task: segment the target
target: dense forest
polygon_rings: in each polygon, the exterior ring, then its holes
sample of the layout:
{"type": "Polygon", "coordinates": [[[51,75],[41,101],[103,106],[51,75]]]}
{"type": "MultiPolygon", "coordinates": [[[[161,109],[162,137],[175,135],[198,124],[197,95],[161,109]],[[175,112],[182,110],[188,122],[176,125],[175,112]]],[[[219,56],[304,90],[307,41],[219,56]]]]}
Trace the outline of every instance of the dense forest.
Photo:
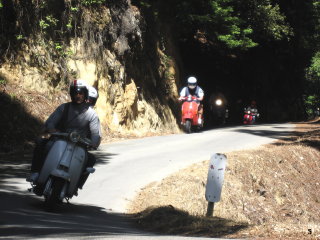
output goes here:
{"type": "MultiPolygon", "coordinates": [[[[226,96],[234,120],[239,119],[238,111],[252,100],[256,100],[264,121],[281,121],[306,119],[314,114],[314,110],[320,105],[319,95],[320,83],[320,2],[316,0],[248,0],[244,1],[234,0],[109,0],[0,0],[0,55],[1,63],[20,64],[27,45],[30,53],[33,46],[40,45],[51,55],[39,54],[42,50],[32,53],[28,64],[35,67],[56,86],[70,79],[75,73],[67,68],[67,60],[74,54],[68,47],[74,37],[83,37],[88,56],[97,63],[98,76],[110,76],[115,80],[116,70],[103,68],[106,61],[104,49],[113,49],[119,62],[125,66],[127,80],[122,84],[127,85],[130,78],[134,79],[137,85],[147,86],[141,90],[146,101],[153,101],[154,94],[160,99],[159,104],[175,105],[174,92],[170,86],[159,79],[169,77],[170,72],[159,70],[161,66],[168,67],[167,63],[175,62],[177,90],[184,84],[187,77],[193,75],[197,77],[200,85],[208,96],[213,93],[221,92],[226,96]],[[127,8],[139,13],[139,17],[125,19],[123,16],[128,13],[127,8]],[[140,70],[145,61],[149,64],[145,74],[140,70]],[[157,47],[163,54],[161,59],[155,59],[157,47]],[[48,55],[54,67],[48,67],[48,55]],[[130,22],[133,18],[140,22],[135,25],[130,22]],[[169,93],[170,99],[163,96],[169,93]]],[[[172,112],[177,113],[177,108],[171,107],[172,112]]]]}
{"type": "Polygon", "coordinates": [[[159,20],[164,25],[169,25],[173,27],[178,41],[183,59],[185,75],[194,74],[198,76],[205,89],[211,91],[223,91],[235,106],[237,102],[246,102],[255,99],[266,114],[265,119],[286,120],[290,118],[302,119],[307,114],[312,115],[315,108],[319,106],[319,47],[320,2],[315,0],[311,1],[295,0],[248,0],[244,1],[234,0],[196,0],[176,1],[133,1],[154,21],[159,20]]]}

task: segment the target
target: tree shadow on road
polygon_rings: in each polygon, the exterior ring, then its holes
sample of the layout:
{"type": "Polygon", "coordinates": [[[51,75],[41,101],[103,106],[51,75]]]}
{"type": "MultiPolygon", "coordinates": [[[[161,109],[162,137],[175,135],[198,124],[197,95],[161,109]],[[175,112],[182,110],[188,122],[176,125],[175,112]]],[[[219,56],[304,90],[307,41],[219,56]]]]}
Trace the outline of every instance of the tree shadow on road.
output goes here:
{"type": "MultiPolygon", "coordinates": [[[[7,178],[7,182],[9,178],[26,178],[30,171],[32,158],[32,154],[31,150],[26,152],[18,152],[7,154],[2,154],[0,157],[0,188],[2,189],[4,188],[3,183],[3,179],[7,178]]],[[[110,153],[102,151],[92,151],[92,152],[96,157],[96,166],[107,164],[108,164],[110,160],[115,154],[110,153]]]]}
{"type": "Polygon", "coordinates": [[[319,140],[320,132],[320,121],[309,123],[308,122],[304,123],[300,123],[300,124],[295,126],[295,130],[293,131],[288,130],[286,127],[277,126],[273,127],[276,130],[257,130],[250,128],[249,124],[246,129],[237,129],[234,131],[262,136],[269,137],[280,140],[270,144],[277,146],[279,146],[296,144],[308,146],[317,149],[315,150],[320,150],[320,138],[319,140]]]}
{"type": "Polygon", "coordinates": [[[91,236],[123,234],[141,234],[131,226],[131,217],[122,214],[112,213],[107,213],[103,208],[87,205],[80,205],[64,203],[59,206],[55,212],[44,212],[43,199],[17,190],[15,193],[11,192],[0,192],[1,204],[0,208],[1,216],[0,225],[1,227],[0,236],[12,236],[29,237],[57,235],[66,236],[70,235],[81,236],[91,236]]]}
{"type": "MultiPolygon", "coordinates": [[[[0,236],[10,237],[15,236],[30,238],[37,236],[44,237],[52,235],[71,236],[93,236],[123,234],[137,234],[142,235],[144,234],[131,227],[131,216],[123,214],[108,212],[103,208],[95,206],[75,204],[71,203],[63,203],[59,205],[55,212],[46,212],[44,206],[44,201],[43,197],[39,197],[28,191],[29,185],[24,179],[29,172],[32,153],[24,154],[20,153],[18,154],[10,154],[2,155],[0,159],[0,221],[0,236]]],[[[114,155],[104,152],[96,151],[97,162],[96,165],[104,164],[108,164],[110,159],[114,155]]]]}
{"type": "MultiPolygon", "coordinates": [[[[74,204],[72,203],[63,203],[59,205],[55,212],[48,212],[44,211],[44,202],[43,197],[38,197],[28,191],[30,185],[24,180],[29,172],[32,156],[32,152],[25,153],[19,152],[20,153],[4,154],[0,155],[0,223],[0,236],[10,237],[15,236],[30,238],[37,236],[44,237],[54,235],[69,236],[84,236],[117,235],[121,234],[128,235],[132,234],[145,235],[132,227],[132,218],[128,215],[117,213],[108,212],[103,208],[95,206],[74,204]]],[[[93,152],[97,159],[96,166],[101,165],[108,164],[114,154],[102,151],[93,152]]]]}
{"type": "Polygon", "coordinates": [[[186,212],[175,208],[170,205],[169,206],[151,207],[135,215],[135,219],[138,226],[143,229],[147,231],[154,232],[161,234],[168,234],[198,237],[222,237],[229,234],[234,234],[243,229],[248,227],[248,223],[235,222],[231,220],[226,219],[217,217],[211,217],[193,216],[186,212]]]}

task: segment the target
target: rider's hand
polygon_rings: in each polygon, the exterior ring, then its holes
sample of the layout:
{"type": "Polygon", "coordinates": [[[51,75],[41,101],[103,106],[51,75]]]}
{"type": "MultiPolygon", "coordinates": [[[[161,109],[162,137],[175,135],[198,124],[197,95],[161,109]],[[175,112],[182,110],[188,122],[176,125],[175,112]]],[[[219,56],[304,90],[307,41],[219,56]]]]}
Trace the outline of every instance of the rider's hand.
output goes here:
{"type": "Polygon", "coordinates": [[[60,132],[56,129],[47,129],[47,131],[46,129],[47,133],[53,133],[60,132]]]}

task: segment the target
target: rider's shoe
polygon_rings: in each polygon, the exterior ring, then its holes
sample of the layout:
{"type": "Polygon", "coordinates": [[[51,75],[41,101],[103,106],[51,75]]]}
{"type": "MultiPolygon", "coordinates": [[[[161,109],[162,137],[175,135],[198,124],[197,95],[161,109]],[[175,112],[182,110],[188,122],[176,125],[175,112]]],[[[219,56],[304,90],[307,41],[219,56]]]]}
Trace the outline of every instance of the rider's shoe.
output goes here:
{"type": "Polygon", "coordinates": [[[86,173],[94,173],[95,172],[95,168],[89,167],[86,168],[86,173]]]}
{"type": "Polygon", "coordinates": [[[32,183],[36,181],[37,181],[38,177],[39,177],[39,173],[38,172],[34,172],[30,174],[31,175],[27,177],[26,180],[28,182],[32,182],[32,183]]]}

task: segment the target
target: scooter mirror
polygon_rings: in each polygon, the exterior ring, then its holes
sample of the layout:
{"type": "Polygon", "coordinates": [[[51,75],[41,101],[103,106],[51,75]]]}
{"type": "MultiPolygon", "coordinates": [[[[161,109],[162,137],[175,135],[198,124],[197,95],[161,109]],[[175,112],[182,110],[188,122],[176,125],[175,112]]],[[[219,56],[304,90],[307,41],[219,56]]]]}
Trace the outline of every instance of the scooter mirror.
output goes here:
{"type": "Polygon", "coordinates": [[[69,136],[70,140],[75,143],[79,141],[80,137],[79,133],[75,132],[71,132],[69,136]]]}

